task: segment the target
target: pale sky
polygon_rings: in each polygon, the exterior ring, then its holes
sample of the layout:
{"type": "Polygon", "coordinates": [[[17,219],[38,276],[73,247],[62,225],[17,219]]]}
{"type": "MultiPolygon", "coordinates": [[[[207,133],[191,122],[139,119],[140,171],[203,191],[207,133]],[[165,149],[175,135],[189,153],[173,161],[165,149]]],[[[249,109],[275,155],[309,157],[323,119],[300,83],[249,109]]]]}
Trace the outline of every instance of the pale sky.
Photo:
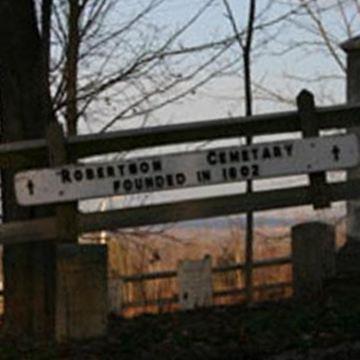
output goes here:
{"type": "MultiPolygon", "coordinates": [[[[318,40],[313,33],[312,23],[300,17],[302,25],[286,22],[255,31],[254,36],[252,73],[255,91],[260,86],[280,94],[292,101],[304,86],[314,92],[318,104],[326,104],[345,101],[345,84],[343,80],[343,73],[331,56],[323,50],[310,48],[302,48],[293,44],[299,41],[313,42],[318,40]],[[320,76],[326,76],[327,80],[320,84],[310,81],[320,76]],[[287,51],[280,55],[288,46],[293,46],[292,51],[287,51]]],[[[182,122],[238,115],[244,113],[242,96],[243,92],[242,67],[240,62],[224,75],[213,80],[192,95],[155,113],[149,123],[151,125],[173,122],[182,122]]],[[[225,14],[225,9],[222,0],[214,0],[204,14],[188,29],[174,46],[190,47],[208,42],[220,40],[232,34],[232,28],[225,14]]],[[[196,13],[209,0],[167,0],[144,20],[144,24],[156,24],[161,34],[171,33],[177,29],[196,13]]],[[[272,22],[290,11],[289,4],[300,3],[296,0],[285,2],[274,0],[272,7],[257,20],[256,25],[272,22]]],[[[331,40],[340,42],[347,39],[346,33],[342,28],[338,12],[330,12],[324,18],[324,23],[330,30],[331,40]]],[[[259,113],[290,109],[293,105],[263,99],[265,92],[261,92],[262,98],[257,97],[254,102],[254,111],[259,113]]],[[[133,2],[119,1],[119,6],[112,20],[117,23],[122,18],[135,13],[137,6],[142,7],[150,2],[146,0],[139,0],[133,2]]],[[[231,0],[230,3],[237,18],[239,29],[243,28],[246,21],[247,12],[246,1],[231,0]]],[[[239,55],[238,47],[234,45],[230,51],[223,57],[224,62],[239,55]]],[[[269,0],[258,0],[257,13],[262,14],[269,0]]],[[[139,124],[132,120],[121,124],[122,129],[125,126],[135,127],[139,124]]],[[[344,56],[340,50],[338,54],[344,62],[344,56]]],[[[358,25],[355,20],[352,27],[356,30],[358,25]]],[[[190,54],[187,61],[194,61],[190,54]]],[[[325,5],[332,1],[323,1],[325,5]]]]}

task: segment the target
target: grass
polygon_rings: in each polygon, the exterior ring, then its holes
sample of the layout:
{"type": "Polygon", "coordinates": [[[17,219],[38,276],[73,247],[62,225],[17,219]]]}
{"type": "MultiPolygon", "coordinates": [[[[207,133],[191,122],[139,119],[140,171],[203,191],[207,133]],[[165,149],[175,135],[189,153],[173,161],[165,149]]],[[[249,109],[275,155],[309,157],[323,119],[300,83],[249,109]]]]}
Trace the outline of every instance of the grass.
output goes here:
{"type": "Polygon", "coordinates": [[[328,348],[344,342],[353,342],[360,339],[360,299],[343,297],[323,302],[296,303],[292,301],[258,305],[254,308],[247,308],[243,306],[232,306],[208,308],[190,312],[181,312],[158,315],[142,315],[132,319],[113,318],[110,323],[108,336],[102,339],[79,343],[70,343],[60,346],[52,346],[39,348],[23,347],[0,340],[0,359],[73,359],[81,357],[83,359],[110,359],[114,358],[131,359],[181,359],[185,358],[204,359],[230,358],[245,359],[262,359],[267,355],[280,353],[292,349],[305,352],[312,348],[328,348]]]}

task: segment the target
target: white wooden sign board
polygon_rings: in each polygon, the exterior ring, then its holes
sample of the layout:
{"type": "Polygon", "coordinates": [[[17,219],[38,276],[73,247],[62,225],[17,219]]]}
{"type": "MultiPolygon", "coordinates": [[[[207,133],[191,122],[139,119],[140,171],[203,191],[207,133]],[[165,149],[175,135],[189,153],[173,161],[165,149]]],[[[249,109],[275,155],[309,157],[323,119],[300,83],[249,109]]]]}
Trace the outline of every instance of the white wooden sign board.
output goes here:
{"type": "Polygon", "coordinates": [[[279,176],[294,175],[320,171],[344,169],[356,166],[359,162],[359,154],[358,141],[355,134],[343,135],[255,144],[248,146],[217,148],[193,152],[178,153],[132,159],[106,163],[69,165],[61,167],[27,171],[16,174],[15,179],[15,186],[17,201],[22,205],[35,205],[93,198],[177,189],[243,181],[250,179],[259,179],[279,176]]]}
{"type": "Polygon", "coordinates": [[[213,301],[212,279],[211,272],[211,266],[212,262],[210,256],[205,256],[203,260],[185,260],[179,263],[177,272],[179,285],[179,302],[181,309],[186,310],[194,309],[198,307],[211,306],[213,301]]]}

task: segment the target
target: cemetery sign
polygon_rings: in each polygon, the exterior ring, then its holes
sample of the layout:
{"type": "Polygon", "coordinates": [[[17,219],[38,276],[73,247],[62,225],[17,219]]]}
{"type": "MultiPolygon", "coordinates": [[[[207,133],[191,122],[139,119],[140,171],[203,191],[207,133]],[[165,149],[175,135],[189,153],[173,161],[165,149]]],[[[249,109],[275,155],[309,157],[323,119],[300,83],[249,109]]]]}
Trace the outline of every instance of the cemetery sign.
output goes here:
{"type": "Polygon", "coordinates": [[[221,147],[198,151],[168,154],[130,159],[105,163],[87,163],[20,172],[15,176],[15,189],[18,202],[22,205],[36,205],[110,196],[123,195],[228,183],[253,179],[253,180],[280,176],[295,175],[330,170],[336,170],[354,167],[359,163],[359,153],[357,136],[351,135],[328,136],[322,137],[261,143],[245,146],[221,147]]]}

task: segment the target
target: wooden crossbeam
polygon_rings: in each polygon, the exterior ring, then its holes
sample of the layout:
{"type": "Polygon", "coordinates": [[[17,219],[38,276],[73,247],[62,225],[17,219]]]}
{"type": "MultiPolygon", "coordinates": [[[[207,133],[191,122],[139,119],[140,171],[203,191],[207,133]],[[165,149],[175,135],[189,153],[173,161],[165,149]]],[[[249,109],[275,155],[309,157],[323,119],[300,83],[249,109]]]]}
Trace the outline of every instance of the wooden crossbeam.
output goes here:
{"type": "MultiPolygon", "coordinates": [[[[77,208],[77,202],[70,202],[63,204],[57,204],[55,209],[57,225],[57,234],[56,239],[60,242],[76,243],[78,239],[77,208]]],[[[70,161],[65,142],[65,138],[63,129],[61,124],[57,122],[52,122],[48,125],[47,134],[48,150],[50,166],[57,166],[66,164],[70,161]]]]}
{"type": "MultiPolygon", "coordinates": [[[[178,295],[173,295],[175,296],[165,298],[145,300],[133,301],[122,304],[122,309],[139,307],[150,306],[161,306],[173,304],[177,304],[179,300],[178,295]]],[[[278,282],[280,283],[266,284],[252,287],[254,292],[260,292],[278,290],[283,290],[288,289],[292,287],[292,282],[278,282]]],[[[213,298],[220,298],[230,296],[234,296],[245,295],[246,288],[241,288],[239,289],[233,289],[218,291],[213,292],[213,298]]]]}
{"type": "MultiPolygon", "coordinates": [[[[150,147],[206,140],[210,139],[214,140],[235,137],[267,135],[301,131],[302,130],[297,111],[263,114],[250,117],[237,117],[155,127],[120,131],[99,134],[74,136],[66,139],[66,146],[70,157],[77,159],[107,153],[125,151],[150,147]]],[[[35,167],[47,159],[47,144],[45,140],[30,140],[21,142],[9,143],[0,145],[0,168],[11,167],[21,168],[28,167],[35,167]]],[[[320,130],[333,129],[339,129],[359,126],[360,112],[360,105],[342,105],[321,108],[317,108],[317,126],[320,130]]]]}
{"type": "MultiPolygon", "coordinates": [[[[79,232],[83,233],[99,231],[104,229],[111,230],[141,226],[160,224],[204,218],[208,218],[242,213],[250,211],[262,211],[297,206],[312,205],[314,200],[312,188],[308,186],[301,186],[291,188],[274,190],[260,191],[249,194],[238,194],[201,199],[177,201],[177,202],[107,211],[108,212],[78,213],[79,232]]],[[[0,243],[4,244],[25,242],[50,239],[54,238],[57,234],[55,217],[36,220],[14,222],[0,225],[0,243]]],[[[325,184],[322,190],[327,194],[327,198],[332,202],[360,198],[360,180],[350,180],[336,183],[325,184]]]]}
{"type": "MultiPolygon", "coordinates": [[[[173,278],[177,276],[177,270],[170,270],[168,271],[163,271],[147,273],[127,275],[119,277],[126,283],[129,282],[137,282],[154,280],[159,279],[166,279],[173,278]]],[[[279,258],[274,258],[262,260],[257,261],[253,263],[253,268],[261,268],[266,267],[286,265],[291,264],[291,257],[277,257],[279,258]]],[[[245,265],[244,263],[238,263],[230,265],[222,266],[212,268],[212,273],[222,273],[231,271],[242,270],[244,269],[245,265]]]]}

